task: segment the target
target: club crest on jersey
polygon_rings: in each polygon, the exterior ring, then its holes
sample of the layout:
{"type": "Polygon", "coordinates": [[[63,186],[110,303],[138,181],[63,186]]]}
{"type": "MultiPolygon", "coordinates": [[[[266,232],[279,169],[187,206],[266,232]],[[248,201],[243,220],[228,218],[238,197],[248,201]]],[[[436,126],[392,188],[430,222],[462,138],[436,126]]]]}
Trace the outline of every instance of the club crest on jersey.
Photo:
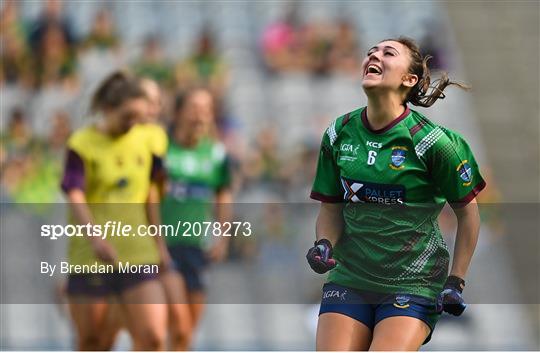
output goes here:
{"type": "Polygon", "coordinates": [[[409,303],[410,299],[408,296],[402,295],[398,295],[397,297],[396,295],[395,301],[393,305],[397,308],[404,309],[409,307],[410,305],[409,303]]]}
{"type": "Polygon", "coordinates": [[[472,168],[468,162],[468,160],[464,160],[457,166],[456,170],[458,173],[461,179],[464,181],[463,186],[469,186],[472,182],[472,168]]]}
{"type": "Polygon", "coordinates": [[[404,168],[403,162],[404,163],[406,158],[407,148],[403,146],[394,146],[393,148],[392,146],[391,161],[390,168],[397,170],[404,168]]]}

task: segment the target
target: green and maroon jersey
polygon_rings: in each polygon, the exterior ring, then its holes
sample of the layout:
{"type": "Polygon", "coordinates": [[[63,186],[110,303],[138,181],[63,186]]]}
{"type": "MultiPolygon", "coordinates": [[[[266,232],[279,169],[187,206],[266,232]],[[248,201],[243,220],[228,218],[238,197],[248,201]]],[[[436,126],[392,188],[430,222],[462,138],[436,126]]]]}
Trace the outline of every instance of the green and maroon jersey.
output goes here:
{"type": "Polygon", "coordinates": [[[448,272],[449,254],[438,225],[438,216],[446,201],[453,207],[462,207],[471,201],[485,186],[472,152],[462,137],[456,133],[435,124],[419,113],[408,108],[388,126],[379,130],[372,129],[367,119],[366,108],[361,108],[337,118],[332,122],[323,137],[316,175],[311,194],[311,198],[325,202],[343,203],[344,231],[334,250],[334,257],[339,264],[329,273],[329,281],[342,285],[363,290],[387,293],[406,293],[435,298],[442,288],[448,272]]]}

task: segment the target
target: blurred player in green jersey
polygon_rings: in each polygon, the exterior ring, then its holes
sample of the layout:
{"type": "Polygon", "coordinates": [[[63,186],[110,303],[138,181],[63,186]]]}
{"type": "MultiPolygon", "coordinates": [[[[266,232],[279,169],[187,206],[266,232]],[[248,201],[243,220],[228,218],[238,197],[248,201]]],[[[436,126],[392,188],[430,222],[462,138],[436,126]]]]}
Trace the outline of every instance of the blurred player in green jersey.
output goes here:
{"type": "MultiPolygon", "coordinates": [[[[139,124],[148,113],[148,101],[139,81],[122,72],[116,72],[105,79],[96,92],[92,101],[92,111],[99,117],[96,122],[75,132],[67,142],[67,157],[62,186],[71,207],[71,222],[75,224],[103,225],[109,222],[121,222],[135,230],[140,226],[159,222],[151,216],[159,213],[150,207],[158,205],[149,201],[158,197],[154,177],[166,146],[160,150],[153,145],[147,131],[139,124]]],[[[111,348],[120,325],[117,319],[121,316],[132,338],[134,350],[157,350],[165,348],[167,310],[165,294],[155,272],[147,273],[143,272],[121,273],[120,263],[151,266],[170,262],[167,249],[161,237],[145,237],[139,235],[102,238],[89,235],[70,238],[68,257],[71,265],[111,264],[115,271],[111,273],[71,273],[68,278],[68,291],[71,313],[77,332],[78,350],[106,350],[111,348]]]]}
{"type": "Polygon", "coordinates": [[[409,108],[408,104],[429,108],[437,99],[444,97],[443,90],[453,83],[445,73],[434,87],[430,87],[429,57],[423,57],[414,41],[406,38],[383,40],[369,50],[362,64],[363,87],[368,99],[368,105],[343,115],[332,122],[323,137],[316,175],[311,197],[322,202],[316,226],[316,242],[306,255],[310,265],[318,274],[329,271],[328,282],[324,286],[317,333],[317,350],[416,350],[428,340],[442,311],[460,316],[466,306],[461,295],[467,270],[477,242],[480,222],[475,198],[485,186],[471,149],[459,134],[437,125],[419,113],[409,108]],[[452,206],[459,222],[452,266],[448,276],[449,254],[437,222],[438,216],[446,201],[452,206]]]}
{"type": "Polygon", "coordinates": [[[182,225],[177,236],[169,236],[165,239],[177,271],[169,271],[163,279],[170,304],[172,349],[184,350],[189,348],[194,331],[202,315],[205,299],[204,269],[209,261],[221,261],[227,256],[228,242],[226,237],[196,236],[194,230],[190,230],[187,225],[215,220],[221,222],[230,220],[229,209],[232,198],[229,186],[231,178],[225,146],[215,139],[214,101],[210,92],[206,89],[198,88],[189,91],[177,99],[175,106],[175,115],[169,138],[169,146],[165,157],[166,185],[161,205],[161,215],[163,224],[176,226],[180,221],[182,225]],[[207,241],[212,238],[213,242],[207,247],[207,241]]]}

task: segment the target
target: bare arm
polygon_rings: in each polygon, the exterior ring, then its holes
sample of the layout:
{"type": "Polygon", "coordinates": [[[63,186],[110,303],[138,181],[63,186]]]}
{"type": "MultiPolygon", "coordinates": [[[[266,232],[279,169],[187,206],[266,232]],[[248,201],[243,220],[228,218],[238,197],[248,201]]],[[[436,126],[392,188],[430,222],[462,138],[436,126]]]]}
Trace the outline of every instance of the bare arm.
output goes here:
{"type": "MultiPolygon", "coordinates": [[[[70,207],[77,223],[82,225],[93,224],[94,222],[92,215],[87,203],[84,191],[75,188],[69,190],[66,192],[67,198],[70,204],[70,207]]],[[[89,240],[94,251],[100,259],[106,262],[115,262],[117,256],[116,252],[112,246],[100,237],[90,235],[89,240]]]]}
{"type": "MultiPolygon", "coordinates": [[[[152,183],[150,186],[149,193],[147,198],[146,207],[146,212],[149,224],[156,225],[161,224],[161,220],[159,208],[160,196],[160,192],[156,184],[152,183]]],[[[155,237],[158,238],[160,237],[155,237]]]]}
{"type": "MultiPolygon", "coordinates": [[[[160,191],[158,185],[155,183],[151,183],[147,200],[146,205],[146,211],[149,224],[158,226],[161,224],[161,220],[159,207],[160,203],[160,191]]],[[[165,234],[162,234],[154,237],[160,256],[160,263],[164,270],[169,269],[172,263],[172,260],[168,251],[164,238],[165,234]]]]}
{"type": "Polygon", "coordinates": [[[316,239],[319,240],[324,238],[329,240],[334,247],[339,239],[343,230],[343,215],[342,217],[343,204],[339,203],[326,203],[322,202],[316,224],[316,239]]]}
{"type": "MultiPolygon", "coordinates": [[[[227,222],[231,222],[232,218],[232,204],[233,198],[232,193],[229,188],[225,188],[220,190],[216,193],[215,206],[215,212],[216,220],[221,223],[227,222]]],[[[225,237],[221,236],[215,243],[209,251],[209,256],[212,261],[221,261],[225,259],[227,255],[230,237],[225,237]]]]}
{"type": "Polygon", "coordinates": [[[86,200],[86,197],[83,190],[78,189],[70,189],[66,194],[68,200],[70,204],[70,207],[77,223],[84,225],[89,223],[93,225],[93,218],[92,216],[86,200]]]}
{"type": "Polygon", "coordinates": [[[471,202],[462,208],[454,209],[457,218],[458,224],[454,250],[453,261],[450,274],[458,277],[464,279],[471,261],[477,242],[479,234],[480,220],[478,206],[475,198],[471,202]]]}
{"type": "Polygon", "coordinates": [[[232,217],[232,199],[233,201],[232,192],[228,189],[223,189],[218,191],[216,195],[216,219],[220,222],[224,222],[231,221],[232,217]]]}

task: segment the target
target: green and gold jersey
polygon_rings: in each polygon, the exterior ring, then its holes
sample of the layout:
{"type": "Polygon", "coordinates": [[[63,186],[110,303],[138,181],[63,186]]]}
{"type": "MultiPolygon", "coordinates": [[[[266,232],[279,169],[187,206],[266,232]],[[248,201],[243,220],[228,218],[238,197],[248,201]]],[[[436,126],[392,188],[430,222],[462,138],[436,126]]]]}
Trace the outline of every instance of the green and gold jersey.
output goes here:
{"type": "MultiPolygon", "coordinates": [[[[166,193],[161,204],[161,214],[163,224],[177,226],[178,222],[188,223],[212,221],[212,213],[216,192],[229,185],[231,177],[225,148],[221,143],[205,138],[192,148],[188,148],[180,145],[171,140],[165,159],[165,166],[167,173],[167,180],[166,193]]],[[[182,244],[192,246],[202,246],[202,236],[187,236],[178,234],[174,236],[168,236],[166,240],[168,245],[182,244]]],[[[179,229],[186,229],[182,225],[179,229]]]]}
{"type": "Polygon", "coordinates": [[[366,108],[361,108],[335,119],[325,132],[322,142],[316,177],[312,189],[311,198],[325,202],[343,202],[344,231],[333,251],[338,264],[329,274],[329,281],[353,288],[384,293],[405,293],[434,298],[441,290],[448,272],[449,254],[439,228],[437,218],[446,201],[453,207],[462,207],[472,200],[485,186],[472,152],[462,137],[456,133],[433,123],[419,113],[408,108],[388,126],[379,130],[373,130],[369,125],[366,108]]]}

